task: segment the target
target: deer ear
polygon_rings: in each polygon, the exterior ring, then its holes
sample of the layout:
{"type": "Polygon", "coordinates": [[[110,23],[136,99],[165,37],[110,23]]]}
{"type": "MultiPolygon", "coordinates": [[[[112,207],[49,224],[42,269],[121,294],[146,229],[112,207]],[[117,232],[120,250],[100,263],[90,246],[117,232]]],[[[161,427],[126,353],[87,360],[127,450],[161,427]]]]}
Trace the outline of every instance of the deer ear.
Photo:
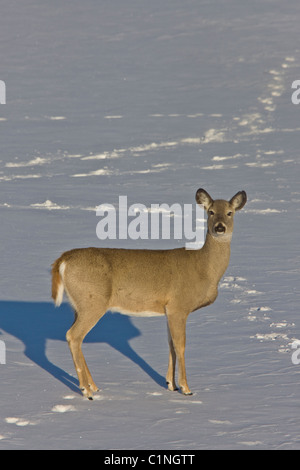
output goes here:
{"type": "Polygon", "coordinates": [[[203,205],[206,211],[207,211],[214,201],[213,200],[211,197],[204,189],[201,188],[197,190],[196,197],[196,202],[201,205],[203,205]]]}
{"type": "Polygon", "coordinates": [[[245,191],[239,191],[236,195],[232,197],[232,198],[229,202],[233,207],[235,210],[235,211],[239,210],[243,208],[247,201],[247,196],[245,191]]]}

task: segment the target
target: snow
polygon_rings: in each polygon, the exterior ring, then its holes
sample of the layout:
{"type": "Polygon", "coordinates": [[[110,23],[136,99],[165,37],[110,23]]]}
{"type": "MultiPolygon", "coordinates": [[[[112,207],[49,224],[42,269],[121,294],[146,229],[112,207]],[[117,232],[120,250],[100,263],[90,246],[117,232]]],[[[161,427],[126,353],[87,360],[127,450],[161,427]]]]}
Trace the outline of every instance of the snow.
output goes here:
{"type": "Polygon", "coordinates": [[[0,425],[0,449],[296,449],[300,447],[299,404],[299,366],[291,361],[300,337],[299,300],[299,118],[300,108],[291,102],[293,80],[299,79],[299,33],[300,3],[292,0],[286,6],[279,0],[240,1],[204,0],[155,0],[47,2],[12,0],[2,3],[0,22],[1,78],[6,84],[6,104],[0,104],[0,204],[1,226],[0,338],[6,345],[6,364],[1,364],[0,425]],[[197,188],[203,187],[215,198],[230,198],[242,188],[248,195],[248,204],[236,216],[230,265],[221,283],[217,301],[212,305],[190,315],[188,320],[186,357],[188,381],[194,395],[189,398],[165,388],[168,353],[166,325],[163,318],[134,318],[109,312],[85,339],[84,354],[100,391],[92,403],[79,395],[77,378],[64,335],[74,319],[67,303],[56,309],[50,298],[50,265],[62,252],[73,247],[110,246],[133,248],[172,248],[185,244],[177,240],[108,240],[100,243],[96,236],[96,208],[101,204],[117,204],[119,195],[128,195],[128,204],[193,203],[197,188]]]}

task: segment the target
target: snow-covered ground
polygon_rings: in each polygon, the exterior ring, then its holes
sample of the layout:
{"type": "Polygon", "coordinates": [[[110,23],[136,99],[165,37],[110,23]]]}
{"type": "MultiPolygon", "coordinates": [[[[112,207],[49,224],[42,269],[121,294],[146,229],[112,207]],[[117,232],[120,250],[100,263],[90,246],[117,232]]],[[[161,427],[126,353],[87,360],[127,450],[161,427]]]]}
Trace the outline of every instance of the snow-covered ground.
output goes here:
{"type": "Polygon", "coordinates": [[[130,0],[53,2],[5,0],[1,3],[0,30],[0,78],[7,86],[6,105],[0,105],[0,205],[1,231],[0,338],[6,345],[6,364],[0,364],[0,449],[295,449],[300,447],[300,426],[298,412],[300,401],[300,367],[292,363],[292,341],[300,339],[299,296],[299,162],[300,106],[291,104],[292,82],[300,77],[299,21],[300,7],[298,0],[252,0],[185,0],[130,0]],[[101,241],[97,240],[95,207],[102,203],[117,204],[119,195],[127,195],[129,203],[192,203],[197,188],[204,187],[216,198],[230,198],[241,188],[247,191],[249,202],[236,217],[230,266],[220,285],[218,300],[212,305],[189,316],[186,359],[189,384],[195,395],[188,397],[166,390],[164,380],[168,356],[166,326],[164,318],[134,318],[108,313],[87,337],[83,350],[95,380],[102,388],[92,403],[79,395],[76,375],[64,335],[74,319],[67,303],[55,310],[50,299],[50,265],[65,249],[87,246],[110,246],[163,248],[183,245],[184,241],[101,241]]]}

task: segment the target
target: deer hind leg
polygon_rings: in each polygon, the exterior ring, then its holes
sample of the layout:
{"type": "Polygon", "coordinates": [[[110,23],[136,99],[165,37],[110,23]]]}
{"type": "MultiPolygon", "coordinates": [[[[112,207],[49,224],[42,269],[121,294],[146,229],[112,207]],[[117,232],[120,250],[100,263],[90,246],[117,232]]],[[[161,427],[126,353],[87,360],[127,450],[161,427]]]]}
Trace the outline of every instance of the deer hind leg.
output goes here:
{"type": "Polygon", "coordinates": [[[82,352],[82,342],[87,334],[95,325],[104,314],[105,311],[95,312],[86,310],[79,312],[75,311],[75,320],[73,324],[66,334],[66,339],[67,339],[79,381],[79,385],[83,395],[92,401],[93,393],[99,390],[92,377],[82,352]]]}
{"type": "MultiPolygon", "coordinates": [[[[173,348],[175,350],[176,358],[178,362],[178,383],[183,394],[188,395],[193,395],[189,388],[186,377],[185,360],[186,329],[186,324],[187,316],[181,312],[173,311],[169,308],[167,314],[168,326],[172,342],[173,348]]],[[[170,354],[171,360],[169,363],[169,367],[168,371],[167,378],[172,379],[171,383],[174,387],[173,371],[175,368],[174,352],[170,349],[170,354]]]]}

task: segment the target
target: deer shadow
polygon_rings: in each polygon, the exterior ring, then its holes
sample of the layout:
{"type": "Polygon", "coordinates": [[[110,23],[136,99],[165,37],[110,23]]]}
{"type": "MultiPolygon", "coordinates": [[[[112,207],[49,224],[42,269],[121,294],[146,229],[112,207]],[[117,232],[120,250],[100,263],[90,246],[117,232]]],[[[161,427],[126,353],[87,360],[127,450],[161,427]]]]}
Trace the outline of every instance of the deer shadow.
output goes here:
{"type": "MultiPolygon", "coordinates": [[[[47,358],[46,349],[47,340],[66,341],[65,334],[72,324],[74,319],[74,314],[68,304],[64,303],[58,311],[51,303],[43,302],[36,303],[29,302],[0,301],[0,330],[4,331],[22,341],[25,347],[24,354],[29,359],[74,391],[80,394],[78,380],[53,363],[47,358]]],[[[136,364],[159,385],[166,388],[165,378],[157,372],[140,356],[133,350],[130,344],[130,340],[141,335],[140,330],[136,328],[129,316],[108,312],[85,338],[84,343],[106,343],[136,364]]]]}

